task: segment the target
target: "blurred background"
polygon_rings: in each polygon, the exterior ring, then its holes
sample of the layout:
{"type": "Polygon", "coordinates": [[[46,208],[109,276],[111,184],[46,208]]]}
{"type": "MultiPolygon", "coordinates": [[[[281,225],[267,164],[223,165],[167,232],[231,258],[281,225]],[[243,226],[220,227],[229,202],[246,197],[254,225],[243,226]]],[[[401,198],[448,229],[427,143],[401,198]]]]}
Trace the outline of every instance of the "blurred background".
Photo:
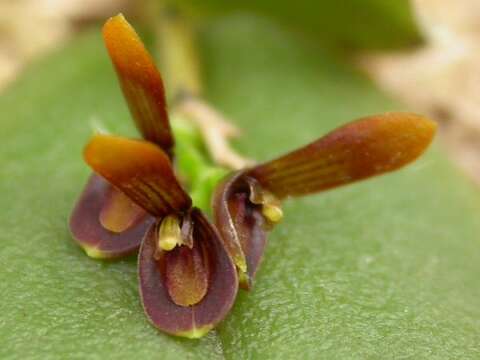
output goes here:
{"type": "MultiPolygon", "coordinates": [[[[480,0],[412,0],[409,6],[402,0],[393,0],[386,2],[382,0],[353,0],[340,3],[328,0],[319,5],[312,1],[297,1],[294,8],[290,2],[269,0],[233,2],[217,0],[196,1],[180,0],[176,4],[183,8],[198,22],[225,12],[254,12],[273,18],[284,26],[318,40],[358,66],[374,80],[383,90],[404,103],[410,110],[428,114],[441,123],[444,144],[455,161],[476,181],[480,183],[480,61],[480,0]]],[[[77,33],[92,25],[98,24],[111,15],[123,12],[140,23],[144,20],[149,1],[115,0],[0,0],[0,94],[6,90],[30,63],[61,46],[77,33]]]]}

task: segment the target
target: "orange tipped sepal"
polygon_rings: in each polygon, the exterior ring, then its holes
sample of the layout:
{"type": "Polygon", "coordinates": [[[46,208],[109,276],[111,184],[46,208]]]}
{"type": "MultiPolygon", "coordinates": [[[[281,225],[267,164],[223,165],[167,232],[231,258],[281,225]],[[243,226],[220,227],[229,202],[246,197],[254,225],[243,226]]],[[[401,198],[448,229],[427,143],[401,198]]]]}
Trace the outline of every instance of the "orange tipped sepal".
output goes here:
{"type": "Polygon", "coordinates": [[[300,196],[325,190],[338,186],[347,184],[398,169],[417,159],[428,147],[436,132],[436,123],[422,116],[409,113],[386,113],[386,114],[371,116],[357,120],[335,130],[329,134],[310,144],[277,159],[258,166],[249,171],[247,175],[255,179],[264,187],[280,198],[288,196],[300,196]]]}
{"type": "Polygon", "coordinates": [[[166,106],[165,92],[161,76],[151,56],[133,28],[122,15],[117,15],[106,22],[103,28],[104,41],[113,64],[116,70],[123,93],[136,124],[145,139],[155,143],[161,147],[167,154],[171,155],[174,141],[169,122],[166,106]]]}
{"type": "Polygon", "coordinates": [[[84,159],[92,168],[96,172],[121,191],[133,201],[154,216],[160,217],[172,213],[182,212],[190,208],[192,201],[179,184],[177,180],[168,156],[156,145],[142,140],[133,140],[115,136],[105,135],[95,135],[84,149],[84,159]]]}

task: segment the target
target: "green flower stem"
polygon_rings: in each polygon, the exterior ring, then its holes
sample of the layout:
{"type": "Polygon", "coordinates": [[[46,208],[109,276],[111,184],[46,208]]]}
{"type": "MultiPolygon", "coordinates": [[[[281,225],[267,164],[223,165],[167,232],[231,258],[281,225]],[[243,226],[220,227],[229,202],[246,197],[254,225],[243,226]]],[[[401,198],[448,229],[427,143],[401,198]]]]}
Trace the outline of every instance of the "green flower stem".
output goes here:
{"type": "Polygon", "coordinates": [[[174,101],[183,95],[200,96],[202,91],[202,86],[200,70],[201,65],[197,49],[195,45],[195,35],[193,30],[176,5],[170,1],[154,0],[149,0],[144,10],[155,38],[155,47],[159,55],[158,64],[165,82],[167,95],[170,100],[174,101]]]}
{"type": "Polygon", "coordinates": [[[210,210],[210,203],[212,194],[215,187],[218,183],[228,172],[228,170],[214,165],[206,154],[201,137],[197,129],[187,120],[179,115],[174,113],[171,117],[172,126],[176,141],[175,153],[176,167],[179,176],[187,187],[192,198],[193,204],[209,214],[210,210]]]}

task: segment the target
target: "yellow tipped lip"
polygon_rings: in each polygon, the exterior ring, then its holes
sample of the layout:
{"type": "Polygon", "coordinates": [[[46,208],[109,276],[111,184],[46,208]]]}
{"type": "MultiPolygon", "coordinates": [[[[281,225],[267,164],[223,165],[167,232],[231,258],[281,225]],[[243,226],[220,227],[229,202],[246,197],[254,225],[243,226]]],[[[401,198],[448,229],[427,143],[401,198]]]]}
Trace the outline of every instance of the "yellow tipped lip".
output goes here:
{"type": "Polygon", "coordinates": [[[104,252],[95,247],[85,246],[86,245],[82,246],[82,247],[85,252],[90,258],[97,259],[108,259],[108,255],[104,252]]]}
{"type": "Polygon", "coordinates": [[[186,337],[184,338],[195,339],[199,339],[207,334],[213,327],[212,325],[207,325],[200,328],[194,328],[191,330],[176,333],[175,336],[186,337]]]}

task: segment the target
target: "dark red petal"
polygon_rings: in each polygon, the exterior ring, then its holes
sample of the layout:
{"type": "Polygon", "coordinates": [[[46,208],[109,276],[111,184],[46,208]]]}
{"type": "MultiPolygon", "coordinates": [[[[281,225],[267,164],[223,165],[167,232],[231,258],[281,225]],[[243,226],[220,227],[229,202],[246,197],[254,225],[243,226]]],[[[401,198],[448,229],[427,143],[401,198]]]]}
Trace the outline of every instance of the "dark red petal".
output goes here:
{"type": "Polygon", "coordinates": [[[202,245],[208,252],[208,287],[205,295],[200,302],[192,306],[180,306],[171,300],[159,262],[154,259],[156,248],[156,235],[155,226],[151,227],[144,239],[139,254],[139,285],[142,302],[146,315],[155,327],[170,334],[192,338],[197,338],[203,336],[226,316],[232,307],[237,292],[238,282],[235,268],[219,237],[218,233],[199,210],[193,209],[191,215],[194,226],[193,235],[194,241],[202,245]]]}
{"type": "Polygon", "coordinates": [[[168,118],[163,82],[153,60],[135,31],[122,15],[117,15],[106,22],[103,29],[104,40],[110,56],[117,73],[120,84],[132,115],[144,138],[157,144],[169,154],[174,144],[174,140],[171,131],[168,118]]]}
{"type": "Polygon", "coordinates": [[[99,174],[149,213],[158,217],[177,212],[181,212],[189,209],[191,205],[191,200],[180,185],[174,173],[169,159],[159,147],[149,142],[138,140],[132,140],[120,137],[105,135],[95,135],[84,150],[84,157],[87,163],[99,174]]]}
{"type": "Polygon", "coordinates": [[[259,181],[262,186],[280,198],[288,196],[299,196],[313,193],[353,182],[397,169],[413,161],[424,152],[433,139],[436,129],[436,124],[432,121],[418,115],[407,113],[388,113],[381,115],[367,117],[350,123],[334,131],[311,144],[277,159],[258,166],[250,170],[247,174],[259,181]]]}
{"type": "Polygon", "coordinates": [[[117,258],[134,253],[138,250],[143,236],[150,226],[154,223],[155,219],[146,213],[139,217],[132,223],[130,227],[120,233],[116,233],[108,230],[100,223],[100,214],[106,202],[111,191],[115,191],[110,184],[99,176],[94,174],[90,178],[72,213],[70,220],[70,229],[74,238],[90,257],[96,258],[109,259],[117,258]]]}
{"type": "Polygon", "coordinates": [[[249,199],[250,184],[242,172],[240,172],[227,179],[216,189],[213,200],[213,204],[215,224],[221,236],[227,250],[237,266],[239,274],[240,286],[245,289],[251,289],[255,276],[262,259],[267,242],[267,228],[265,220],[261,213],[261,207],[252,203],[249,199]]]}

